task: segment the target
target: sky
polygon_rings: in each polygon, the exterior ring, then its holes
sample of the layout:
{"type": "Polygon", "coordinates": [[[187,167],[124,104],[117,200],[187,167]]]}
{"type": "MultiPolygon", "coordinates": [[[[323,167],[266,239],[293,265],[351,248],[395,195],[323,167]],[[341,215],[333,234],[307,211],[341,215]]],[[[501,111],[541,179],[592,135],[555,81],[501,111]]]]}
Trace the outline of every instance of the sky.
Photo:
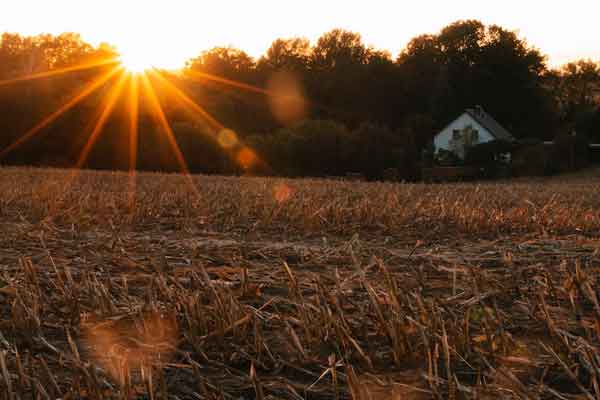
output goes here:
{"type": "Polygon", "coordinates": [[[425,33],[435,33],[448,24],[459,19],[478,19],[487,24],[497,24],[512,30],[517,30],[522,37],[549,57],[549,62],[553,67],[577,58],[590,58],[600,61],[600,0],[575,0],[567,1],[545,0],[421,0],[409,2],[402,0],[254,0],[214,0],[210,1],[192,0],[0,0],[0,31],[17,32],[24,34],[79,32],[86,41],[95,44],[106,42],[114,44],[125,57],[159,67],[176,68],[205,49],[228,44],[242,49],[255,57],[262,55],[274,39],[301,36],[309,38],[313,42],[323,33],[334,28],[344,28],[361,33],[366,44],[390,51],[394,56],[415,36],[425,33]]]}

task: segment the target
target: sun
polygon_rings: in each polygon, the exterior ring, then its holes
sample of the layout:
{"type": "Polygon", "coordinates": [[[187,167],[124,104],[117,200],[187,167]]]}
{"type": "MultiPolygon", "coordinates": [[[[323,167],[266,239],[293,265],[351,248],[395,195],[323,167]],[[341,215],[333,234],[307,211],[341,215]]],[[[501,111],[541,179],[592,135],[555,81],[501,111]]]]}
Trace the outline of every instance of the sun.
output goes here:
{"type": "Polygon", "coordinates": [[[152,61],[150,57],[144,55],[144,54],[133,52],[126,52],[121,54],[119,58],[121,64],[127,71],[131,73],[140,74],[152,69],[156,66],[152,61]]]}
{"type": "Polygon", "coordinates": [[[186,57],[178,52],[177,49],[154,42],[147,38],[144,40],[130,40],[116,46],[117,51],[120,55],[119,59],[121,64],[128,72],[139,74],[155,69],[170,70],[178,70],[184,67],[186,57]]]}

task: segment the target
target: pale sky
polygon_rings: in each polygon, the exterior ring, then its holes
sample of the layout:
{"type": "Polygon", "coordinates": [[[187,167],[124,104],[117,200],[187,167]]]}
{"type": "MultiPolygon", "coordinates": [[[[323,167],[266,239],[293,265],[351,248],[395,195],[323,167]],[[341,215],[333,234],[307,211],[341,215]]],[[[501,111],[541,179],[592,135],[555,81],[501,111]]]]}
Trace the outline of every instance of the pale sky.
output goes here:
{"type": "Polygon", "coordinates": [[[367,1],[347,0],[214,0],[210,1],[190,0],[0,0],[0,31],[18,32],[24,34],[80,32],[84,39],[94,44],[104,41],[116,45],[123,53],[160,67],[176,67],[205,49],[219,45],[230,45],[241,48],[256,57],[264,53],[274,39],[281,37],[305,36],[313,42],[323,33],[336,27],[348,29],[361,33],[366,44],[385,49],[396,55],[412,37],[424,33],[434,33],[457,19],[478,19],[487,24],[495,23],[509,29],[518,30],[521,36],[548,56],[552,65],[557,65],[573,59],[585,57],[600,61],[600,0],[545,1],[539,0],[419,0],[415,1],[391,0],[371,0],[367,1]]]}

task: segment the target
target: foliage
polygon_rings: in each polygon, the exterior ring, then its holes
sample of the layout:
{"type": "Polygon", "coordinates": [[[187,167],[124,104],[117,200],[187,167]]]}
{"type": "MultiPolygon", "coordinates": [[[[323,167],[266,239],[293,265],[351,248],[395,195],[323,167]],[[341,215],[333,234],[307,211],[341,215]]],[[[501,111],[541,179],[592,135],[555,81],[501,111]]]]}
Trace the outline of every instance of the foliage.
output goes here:
{"type": "Polygon", "coordinates": [[[369,51],[364,45],[360,34],[339,29],[334,29],[320,37],[312,51],[312,63],[317,70],[327,70],[342,69],[358,65],[365,64],[368,58],[369,51]]]}
{"type": "Polygon", "coordinates": [[[271,45],[264,56],[260,58],[257,65],[257,69],[264,71],[270,71],[274,72],[283,70],[288,71],[293,71],[304,72],[309,64],[312,51],[308,40],[304,38],[294,38],[290,39],[276,39],[271,45]]]}
{"type": "Polygon", "coordinates": [[[350,130],[341,124],[327,120],[308,120],[289,128],[284,128],[271,135],[252,135],[248,141],[267,162],[278,175],[291,176],[341,176],[351,173],[360,173],[370,180],[384,180],[384,171],[393,169],[398,171],[397,178],[405,180],[415,180],[418,176],[417,164],[418,160],[417,151],[410,134],[391,130],[387,127],[369,123],[365,123],[354,130],[350,130]]]}
{"type": "Polygon", "coordinates": [[[464,160],[457,156],[457,154],[453,151],[448,150],[444,149],[439,149],[434,155],[434,163],[443,166],[459,166],[464,164],[464,160]]]}
{"type": "Polygon", "coordinates": [[[216,47],[212,49],[205,51],[198,57],[188,61],[186,67],[187,71],[197,71],[211,74],[215,74],[221,77],[245,81],[255,68],[254,60],[247,54],[244,51],[230,47],[216,47]]]}
{"type": "Polygon", "coordinates": [[[465,165],[476,165],[484,167],[490,167],[494,165],[505,164],[505,165],[509,162],[504,156],[511,153],[514,149],[515,145],[502,140],[491,140],[493,141],[478,144],[471,147],[467,153],[465,160],[465,165]]]}
{"type": "Polygon", "coordinates": [[[579,60],[565,65],[547,76],[548,85],[551,89],[559,105],[561,121],[566,131],[573,130],[588,137],[593,141],[600,141],[600,65],[590,60],[579,60]]]}
{"type": "Polygon", "coordinates": [[[445,28],[437,35],[426,35],[415,38],[400,55],[398,59],[399,72],[414,103],[406,105],[414,112],[432,115],[440,127],[474,104],[480,104],[518,138],[533,132],[540,134],[552,129],[553,111],[552,100],[542,83],[541,76],[546,69],[543,56],[514,33],[497,26],[486,27],[477,21],[459,21],[445,28]],[[520,110],[527,110],[527,118],[520,110]]]}
{"type": "Polygon", "coordinates": [[[517,149],[513,154],[513,158],[511,167],[513,176],[542,176],[550,173],[550,156],[548,147],[541,144],[538,145],[524,146],[517,149]]]}
{"type": "Polygon", "coordinates": [[[587,138],[582,134],[577,134],[573,135],[567,134],[563,134],[557,136],[554,140],[554,144],[550,152],[550,164],[551,172],[558,173],[568,172],[577,170],[587,166],[588,165],[589,151],[589,144],[587,138]]]}
{"type": "Polygon", "coordinates": [[[476,166],[483,168],[484,174],[485,177],[492,178],[498,177],[499,174],[509,166],[509,161],[506,156],[511,154],[515,147],[510,143],[498,140],[492,141],[475,145],[469,149],[466,155],[465,161],[465,165],[476,166]]]}

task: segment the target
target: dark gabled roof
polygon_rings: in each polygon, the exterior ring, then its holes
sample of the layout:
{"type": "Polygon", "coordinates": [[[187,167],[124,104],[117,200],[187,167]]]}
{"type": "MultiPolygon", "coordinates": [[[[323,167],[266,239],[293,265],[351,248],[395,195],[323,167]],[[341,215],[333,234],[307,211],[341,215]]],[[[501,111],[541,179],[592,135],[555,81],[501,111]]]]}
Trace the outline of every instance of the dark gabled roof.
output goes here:
{"type": "Polygon", "coordinates": [[[489,114],[483,110],[479,105],[474,108],[470,108],[466,110],[466,113],[470,115],[477,122],[491,133],[497,140],[501,140],[505,141],[512,142],[516,141],[515,137],[509,132],[489,114]]]}

